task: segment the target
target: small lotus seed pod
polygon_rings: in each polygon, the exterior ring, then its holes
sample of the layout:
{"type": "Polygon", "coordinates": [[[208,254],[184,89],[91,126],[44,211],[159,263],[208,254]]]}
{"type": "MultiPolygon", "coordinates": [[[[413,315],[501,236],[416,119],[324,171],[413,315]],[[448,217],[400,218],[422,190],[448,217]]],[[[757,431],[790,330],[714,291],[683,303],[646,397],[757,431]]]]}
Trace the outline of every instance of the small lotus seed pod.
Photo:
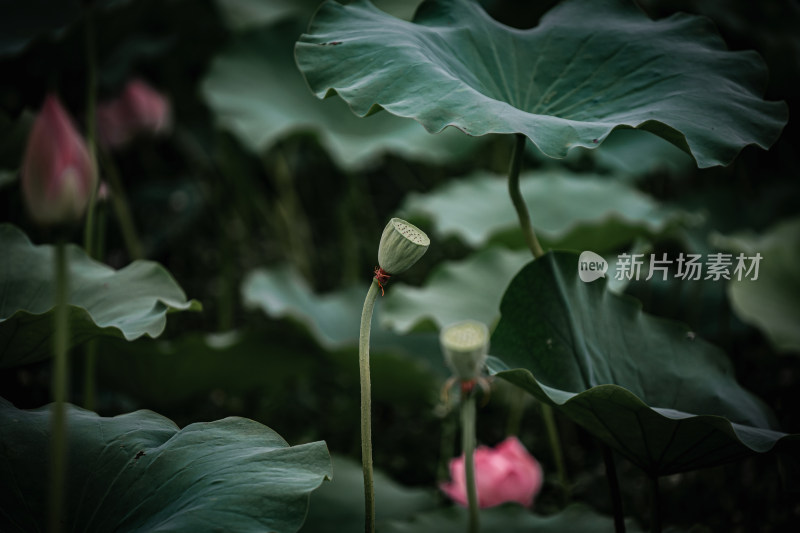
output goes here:
{"type": "Polygon", "coordinates": [[[445,360],[457,378],[462,381],[473,381],[479,377],[488,354],[489,344],[489,331],[485,324],[472,320],[466,320],[443,328],[440,335],[440,341],[445,360]]]}
{"type": "Polygon", "coordinates": [[[381,269],[391,275],[399,274],[405,271],[419,260],[429,247],[430,240],[424,232],[413,225],[399,218],[392,218],[386,226],[381,237],[378,255],[378,261],[381,269]]]}

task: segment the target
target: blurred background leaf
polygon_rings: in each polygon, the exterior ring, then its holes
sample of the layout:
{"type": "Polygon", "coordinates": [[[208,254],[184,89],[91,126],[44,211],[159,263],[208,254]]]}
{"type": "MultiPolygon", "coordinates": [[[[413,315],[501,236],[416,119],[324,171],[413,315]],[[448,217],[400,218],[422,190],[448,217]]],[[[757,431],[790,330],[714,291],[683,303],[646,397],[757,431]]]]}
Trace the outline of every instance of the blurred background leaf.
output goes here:
{"type": "Polygon", "coordinates": [[[471,319],[481,322],[492,328],[499,316],[499,305],[504,291],[511,279],[531,258],[529,250],[511,251],[500,248],[488,248],[470,256],[465,261],[442,263],[435,269],[422,288],[393,283],[387,294],[386,301],[381,314],[380,324],[397,332],[404,333],[417,330],[422,331],[430,330],[437,331],[443,327],[462,320],[471,319]]]}
{"type": "Polygon", "coordinates": [[[751,234],[723,236],[718,234],[711,243],[723,250],[744,254],[748,257],[761,256],[757,277],[753,274],[740,280],[734,275],[727,285],[727,291],[733,309],[742,320],[757,327],[765,333],[777,351],[800,354],[800,286],[800,217],[781,222],[759,236],[751,234]]]}
{"type": "Polygon", "coordinates": [[[383,113],[362,121],[341,101],[320,101],[313,96],[296,67],[293,55],[293,45],[306,26],[295,19],[267,27],[261,27],[237,38],[213,63],[210,71],[202,86],[205,99],[216,114],[219,125],[232,131],[242,143],[256,153],[261,154],[290,133],[309,131],[314,133],[339,166],[351,170],[375,163],[378,157],[389,151],[405,158],[434,162],[445,162],[464,155],[475,148],[478,141],[453,130],[432,137],[420,124],[383,113]]]}
{"type": "MultiPolygon", "coordinates": [[[[657,201],[623,183],[601,177],[550,170],[542,172],[524,172],[520,179],[521,192],[530,210],[531,221],[543,246],[562,249],[591,250],[600,254],[618,249],[639,237],[653,238],[685,224],[696,223],[698,216],[661,206],[657,201]]],[[[501,176],[480,172],[450,183],[425,195],[411,193],[400,212],[409,217],[423,217],[430,220],[436,232],[441,235],[455,235],[472,247],[481,247],[490,242],[504,242],[520,248],[524,244],[518,221],[508,196],[507,183],[501,176]]]]}
{"type": "MultiPolygon", "coordinates": [[[[168,312],[188,310],[195,311],[202,309],[199,302],[187,299],[183,291],[163,267],[150,261],[137,261],[118,272],[87,257],[83,250],[75,246],[68,246],[67,253],[70,283],[67,299],[70,321],[70,344],[76,345],[99,335],[119,336],[131,341],[142,336],[157,337],[164,331],[168,312]]],[[[0,367],[13,366],[33,362],[50,356],[52,352],[51,340],[55,297],[53,245],[33,245],[24,233],[8,223],[0,227],[0,245],[7,256],[0,269],[0,342],[4,347],[0,355],[0,367]]]]}

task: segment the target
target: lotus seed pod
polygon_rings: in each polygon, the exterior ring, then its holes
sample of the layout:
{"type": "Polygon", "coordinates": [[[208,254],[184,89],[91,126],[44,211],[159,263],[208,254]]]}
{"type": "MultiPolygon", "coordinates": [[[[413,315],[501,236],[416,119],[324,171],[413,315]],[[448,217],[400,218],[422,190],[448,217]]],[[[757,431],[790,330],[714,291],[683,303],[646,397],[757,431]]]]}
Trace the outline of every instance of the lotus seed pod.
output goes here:
{"type": "Polygon", "coordinates": [[[457,379],[464,381],[473,381],[479,377],[488,354],[489,344],[489,331],[485,324],[472,320],[466,320],[443,328],[440,335],[440,341],[445,360],[457,379]]]}
{"type": "Polygon", "coordinates": [[[430,240],[425,233],[413,225],[399,218],[392,218],[386,226],[381,237],[378,255],[378,261],[381,269],[391,275],[399,274],[405,271],[419,260],[429,247],[430,240]]]}

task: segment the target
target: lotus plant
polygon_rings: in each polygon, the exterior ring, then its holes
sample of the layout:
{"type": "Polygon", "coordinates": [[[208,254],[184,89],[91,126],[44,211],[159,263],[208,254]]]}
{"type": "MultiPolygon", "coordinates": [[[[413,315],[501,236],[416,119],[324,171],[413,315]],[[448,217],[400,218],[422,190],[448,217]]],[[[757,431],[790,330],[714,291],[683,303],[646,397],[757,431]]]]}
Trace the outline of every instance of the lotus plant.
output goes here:
{"type": "Polygon", "coordinates": [[[489,348],[489,331],[485,324],[472,320],[466,320],[443,328],[440,335],[440,343],[446,362],[455,375],[450,381],[459,381],[461,396],[461,416],[463,457],[458,464],[451,463],[450,468],[454,482],[442,489],[461,504],[467,503],[469,511],[469,533],[477,533],[479,529],[479,503],[476,482],[475,442],[476,438],[476,408],[474,390],[476,384],[486,382],[482,375],[489,348]]]}
{"type": "Polygon", "coordinates": [[[371,426],[371,392],[369,358],[370,331],[374,306],[379,291],[384,295],[384,286],[391,276],[402,273],[415,264],[426,253],[431,241],[424,232],[415,226],[399,218],[392,218],[387,224],[381,236],[378,254],[379,267],[375,269],[374,277],[366,297],[362,313],[359,341],[359,357],[361,404],[361,442],[365,497],[365,531],[374,533],[375,527],[374,487],[373,478],[371,426]]]}
{"type": "MultiPolygon", "coordinates": [[[[22,188],[25,204],[32,218],[41,225],[60,227],[74,224],[83,217],[97,184],[97,172],[84,139],[78,132],[70,116],[55,94],[48,94],[30,132],[22,166],[22,188]]],[[[54,261],[56,288],[54,330],[54,365],[52,387],[53,399],[52,432],[50,464],[51,468],[50,521],[57,522],[62,513],[66,465],[66,404],[68,392],[68,361],[69,321],[67,304],[68,284],[68,262],[64,240],[59,238],[55,251],[54,261]]]]}

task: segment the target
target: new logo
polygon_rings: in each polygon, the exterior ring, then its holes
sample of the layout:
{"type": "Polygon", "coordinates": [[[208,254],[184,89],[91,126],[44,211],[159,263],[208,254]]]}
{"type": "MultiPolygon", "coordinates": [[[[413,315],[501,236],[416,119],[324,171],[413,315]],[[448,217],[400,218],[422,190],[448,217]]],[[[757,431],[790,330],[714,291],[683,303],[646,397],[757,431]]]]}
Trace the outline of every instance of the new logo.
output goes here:
{"type": "Polygon", "coordinates": [[[604,277],[608,269],[608,263],[603,257],[591,251],[583,251],[579,257],[578,274],[580,278],[583,282],[592,282],[599,278],[604,277]]]}

